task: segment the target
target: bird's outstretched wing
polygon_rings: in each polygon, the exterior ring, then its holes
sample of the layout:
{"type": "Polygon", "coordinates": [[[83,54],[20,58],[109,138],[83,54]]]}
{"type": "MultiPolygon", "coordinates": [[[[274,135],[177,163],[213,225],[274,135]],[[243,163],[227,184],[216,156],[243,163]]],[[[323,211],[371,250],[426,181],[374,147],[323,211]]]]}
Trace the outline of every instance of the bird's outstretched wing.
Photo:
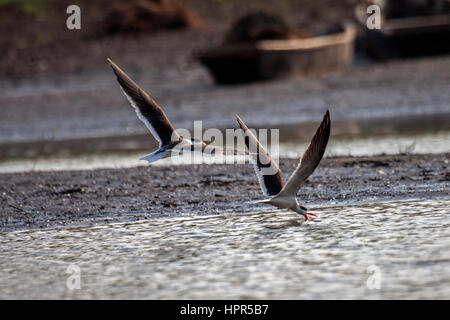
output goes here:
{"type": "Polygon", "coordinates": [[[282,175],[280,169],[263,147],[253,133],[248,128],[238,115],[235,115],[239,124],[245,135],[245,143],[254,163],[254,168],[263,192],[266,196],[272,196],[278,194],[282,189],[284,184],[282,180],[282,175]]]}
{"type": "Polygon", "coordinates": [[[110,59],[108,57],[108,60],[126,97],[134,108],[139,119],[144,122],[153,135],[159,142],[160,146],[167,145],[172,141],[176,141],[180,139],[180,137],[171,124],[161,107],[146,93],[124,72],[110,59]]]}
{"type": "Polygon", "coordinates": [[[327,110],[321,123],[314,136],[311,141],[310,145],[304,153],[299,164],[278,196],[296,196],[297,192],[301,186],[314,171],[319,164],[324,154],[330,135],[330,124],[331,126],[329,111],[327,110]]]}

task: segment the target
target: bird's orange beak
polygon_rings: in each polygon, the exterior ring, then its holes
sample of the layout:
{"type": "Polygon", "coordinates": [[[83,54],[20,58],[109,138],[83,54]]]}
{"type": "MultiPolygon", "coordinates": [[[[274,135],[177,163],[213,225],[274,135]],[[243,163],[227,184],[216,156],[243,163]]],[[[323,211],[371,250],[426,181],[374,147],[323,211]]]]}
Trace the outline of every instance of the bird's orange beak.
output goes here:
{"type": "MultiPolygon", "coordinates": [[[[306,219],[305,218],[306,222],[308,219],[308,215],[316,217],[319,217],[315,214],[310,212],[307,212],[305,217],[306,219]]],[[[312,218],[311,220],[313,220],[312,218]]]]}

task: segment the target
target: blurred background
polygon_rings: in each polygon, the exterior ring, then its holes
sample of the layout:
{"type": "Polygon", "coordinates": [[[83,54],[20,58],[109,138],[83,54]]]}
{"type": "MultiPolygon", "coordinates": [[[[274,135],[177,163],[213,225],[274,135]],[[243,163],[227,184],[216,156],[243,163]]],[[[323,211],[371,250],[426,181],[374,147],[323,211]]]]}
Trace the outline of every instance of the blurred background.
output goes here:
{"type": "Polygon", "coordinates": [[[450,7],[448,0],[99,0],[0,0],[0,298],[139,299],[440,299],[450,298],[450,197],[450,7]],[[202,120],[202,130],[236,128],[235,112],[253,129],[279,129],[280,144],[271,144],[270,153],[278,157],[285,176],[293,170],[328,108],[331,115],[331,135],[323,162],[299,194],[299,200],[320,218],[304,225],[300,216],[257,205],[262,196],[250,166],[202,165],[151,167],[172,164],[172,158],[149,164],[138,159],[158,146],[125,98],[106,59],[111,58],[163,107],[175,128],[193,129],[194,121],[202,120]],[[80,30],[66,27],[78,24],[74,8],[80,8],[80,30]],[[78,275],[82,291],[68,285],[78,275]],[[138,167],[118,170],[92,169],[138,167]]]}
{"type": "Polygon", "coordinates": [[[280,128],[281,145],[279,151],[282,156],[297,157],[326,109],[330,109],[333,121],[332,139],[327,155],[369,155],[387,153],[437,153],[450,151],[450,2],[446,0],[363,1],[349,0],[277,0],[242,1],[234,0],[101,0],[94,1],[36,0],[0,0],[0,164],[0,171],[13,171],[134,165],[141,164],[134,159],[143,151],[154,148],[156,143],[125,100],[106,61],[108,56],[159,102],[176,128],[192,128],[194,120],[203,120],[203,128],[236,128],[233,114],[238,113],[251,128],[280,128]],[[71,15],[65,12],[72,3],[81,8],[81,29],[68,30],[66,22],[71,15]],[[376,12],[366,12],[371,4],[381,8],[379,19],[381,29],[369,29],[367,20],[376,12]]]}

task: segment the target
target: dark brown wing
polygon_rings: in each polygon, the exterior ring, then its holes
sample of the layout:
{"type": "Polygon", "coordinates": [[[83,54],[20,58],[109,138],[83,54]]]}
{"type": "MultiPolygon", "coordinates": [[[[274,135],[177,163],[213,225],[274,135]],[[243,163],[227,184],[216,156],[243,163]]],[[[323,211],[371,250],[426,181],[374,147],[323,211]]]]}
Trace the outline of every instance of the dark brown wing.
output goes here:
{"type": "Polygon", "coordinates": [[[282,175],[280,169],[263,147],[253,133],[248,128],[238,115],[235,115],[239,124],[245,135],[245,143],[249,153],[253,154],[252,159],[254,163],[254,168],[260,184],[261,188],[265,195],[270,196],[278,194],[282,189],[284,184],[282,180],[282,175]]]}
{"type": "Polygon", "coordinates": [[[144,122],[155,138],[160,142],[160,146],[167,145],[172,141],[176,141],[180,139],[179,135],[178,135],[162,109],[158,105],[150,96],[146,93],[111,60],[107,59],[110,64],[125,95],[135,110],[139,119],[144,122]]]}
{"type": "Polygon", "coordinates": [[[321,123],[314,136],[311,141],[310,145],[304,153],[298,166],[289,179],[287,183],[281,191],[279,196],[295,196],[301,186],[314,171],[319,164],[324,154],[330,135],[330,127],[331,125],[329,111],[327,110],[321,123]]]}

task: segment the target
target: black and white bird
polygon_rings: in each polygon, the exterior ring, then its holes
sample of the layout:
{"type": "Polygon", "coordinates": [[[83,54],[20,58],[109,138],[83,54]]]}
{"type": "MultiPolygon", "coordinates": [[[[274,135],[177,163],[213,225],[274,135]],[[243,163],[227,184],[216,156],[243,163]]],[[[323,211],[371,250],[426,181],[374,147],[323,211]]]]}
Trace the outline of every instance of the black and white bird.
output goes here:
{"type": "Polygon", "coordinates": [[[282,175],[279,168],[254,135],[240,118],[236,115],[237,120],[241,128],[245,134],[245,143],[251,154],[258,154],[253,157],[254,166],[262,191],[269,198],[257,202],[274,206],[279,208],[292,210],[304,216],[305,220],[308,220],[308,215],[317,216],[313,213],[307,212],[307,208],[299,203],[296,197],[298,191],[306,180],[314,171],[319,164],[324,154],[330,135],[330,124],[331,126],[329,111],[327,110],[320,125],[311,141],[310,145],[303,154],[300,162],[286,184],[283,183],[282,175]]]}
{"type": "Polygon", "coordinates": [[[145,92],[123,71],[114,63],[111,59],[107,58],[116,76],[120,86],[136,113],[139,119],[143,121],[152,134],[159,142],[159,146],[157,150],[141,158],[141,160],[146,160],[151,163],[161,159],[170,157],[173,152],[190,152],[199,153],[207,155],[235,155],[246,154],[245,152],[207,145],[205,142],[193,139],[186,139],[179,135],[160,106],[145,92]]]}

